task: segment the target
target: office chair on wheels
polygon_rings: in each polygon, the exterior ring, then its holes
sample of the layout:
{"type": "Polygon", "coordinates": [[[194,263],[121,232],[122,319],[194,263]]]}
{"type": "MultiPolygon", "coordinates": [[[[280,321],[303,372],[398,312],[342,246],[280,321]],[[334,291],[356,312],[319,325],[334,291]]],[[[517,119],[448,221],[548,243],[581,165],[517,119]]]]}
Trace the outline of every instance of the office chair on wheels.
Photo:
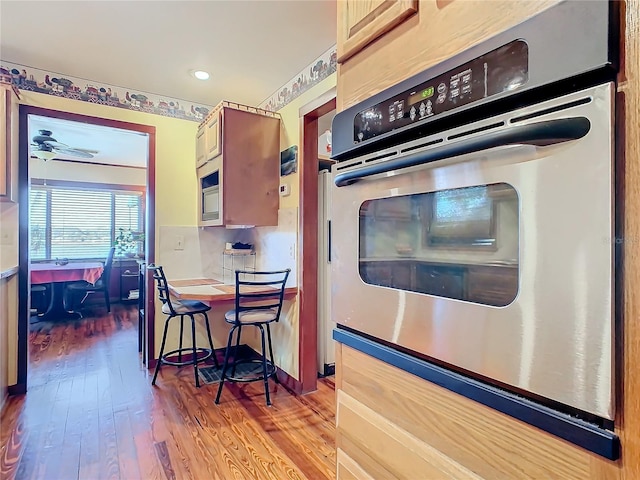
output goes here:
{"type": "Polygon", "coordinates": [[[111,247],[105,262],[103,271],[101,276],[94,284],[84,281],[70,283],[65,286],[65,308],[69,311],[74,311],[82,315],[77,309],[81,307],[84,302],[91,293],[102,292],[104,296],[105,305],[108,313],[110,310],[109,286],[114,254],[115,252],[115,247],[111,247]],[[81,296],[83,297],[77,304],[76,301],[81,296]]]}

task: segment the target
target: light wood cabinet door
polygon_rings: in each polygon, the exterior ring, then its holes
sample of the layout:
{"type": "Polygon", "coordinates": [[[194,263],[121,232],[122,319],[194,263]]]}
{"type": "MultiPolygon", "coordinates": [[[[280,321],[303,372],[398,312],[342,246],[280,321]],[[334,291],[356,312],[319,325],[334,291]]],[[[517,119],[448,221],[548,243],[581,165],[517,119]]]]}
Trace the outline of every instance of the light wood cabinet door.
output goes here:
{"type": "Polygon", "coordinates": [[[344,0],[338,2],[338,23],[337,59],[341,63],[402,22],[407,18],[418,11],[418,0],[344,0]]]}
{"type": "Polygon", "coordinates": [[[4,197],[7,193],[7,184],[8,174],[7,169],[9,156],[7,139],[10,132],[10,119],[8,118],[7,103],[7,96],[9,95],[9,91],[5,88],[1,88],[2,100],[0,103],[0,181],[0,196],[4,197]]]}
{"type": "Polygon", "coordinates": [[[367,32],[373,32],[373,26],[382,21],[370,14],[378,4],[389,5],[389,11],[393,11],[392,6],[403,2],[383,2],[379,0],[346,0],[338,2],[338,45],[337,111],[340,111],[445,60],[498,33],[517,24],[557,3],[560,0],[419,0],[418,11],[378,34],[376,40],[363,49],[364,44],[350,49],[344,47],[354,44],[346,42],[353,36],[352,43],[360,35],[370,36],[367,32]],[[344,52],[350,52],[351,56],[347,56],[344,52]]]}
{"type": "Polygon", "coordinates": [[[336,456],[336,480],[374,480],[357,462],[350,457],[342,450],[338,448],[336,456]]]}
{"type": "Polygon", "coordinates": [[[222,112],[215,112],[205,124],[206,148],[206,161],[213,159],[221,153],[221,128],[222,122],[221,120],[222,112]]]}
{"type": "Polygon", "coordinates": [[[434,448],[419,438],[393,423],[382,414],[370,408],[342,390],[337,391],[337,412],[336,417],[338,432],[337,447],[345,452],[341,465],[349,472],[340,475],[339,480],[351,478],[360,478],[427,479],[481,480],[474,472],[434,448]]]}
{"type": "Polygon", "coordinates": [[[10,86],[6,85],[1,85],[0,91],[1,98],[0,107],[0,202],[17,202],[18,146],[18,101],[10,86]]]}
{"type": "Polygon", "coordinates": [[[204,124],[199,127],[196,136],[196,168],[201,167],[207,160],[206,128],[206,125],[204,124]]]}
{"type": "Polygon", "coordinates": [[[338,342],[336,353],[336,439],[338,480],[399,479],[454,479],[477,480],[511,479],[515,480],[536,479],[608,480],[619,479],[620,462],[612,462],[545,432],[421,378],[338,342]]]}

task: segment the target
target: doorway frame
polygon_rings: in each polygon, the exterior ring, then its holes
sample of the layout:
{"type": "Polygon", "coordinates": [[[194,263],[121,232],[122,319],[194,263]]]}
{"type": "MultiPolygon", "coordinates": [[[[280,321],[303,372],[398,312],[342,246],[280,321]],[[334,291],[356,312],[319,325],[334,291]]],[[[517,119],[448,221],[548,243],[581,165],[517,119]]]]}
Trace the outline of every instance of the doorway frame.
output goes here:
{"type": "MultiPolygon", "coordinates": [[[[18,268],[18,312],[17,333],[18,337],[17,352],[17,383],[9,387],[9,394],[22,394],[27,392],[28,365],[29,315],[30,311],[29,300],[29,200],[29,148],[28,115],[36,115],[133,131],[148,134],[148,160],[146,174],[145,252],[147,264],[155,261],[155,178],[156,156],[156,130],[154,126],[140,124],[26,105],[19,105],[19,156],[18,179],[19,203],[19,222],[18,241],[19,249],[18,268]]],[[[143,329],[147,332],[143,347],[143,362],[148,368],[150,359],[149,352],[155,352],[154,340],[155,336],[154,321],[155,308],[153,295],[146,295],[144,308],[145,312],[143,329]]],[[[149,277],[145,276],[146,292],[154,291],[150,288],[149,277]]]]}
{"type": "Polygon", "coordinates": [[[317,349],[318,321],[317,317],[318,301],[317,289],[318,279],[318,119],[336,108],[337,87],[333,87],[325,93],[303,106],[299,109],[302,155],[300,163],[299,186],[300,197],[299,201],[300,211],[298,238],[300,265],[299,298],[299,360],[300,390],[302,394],[317,390],[317,349]]]}

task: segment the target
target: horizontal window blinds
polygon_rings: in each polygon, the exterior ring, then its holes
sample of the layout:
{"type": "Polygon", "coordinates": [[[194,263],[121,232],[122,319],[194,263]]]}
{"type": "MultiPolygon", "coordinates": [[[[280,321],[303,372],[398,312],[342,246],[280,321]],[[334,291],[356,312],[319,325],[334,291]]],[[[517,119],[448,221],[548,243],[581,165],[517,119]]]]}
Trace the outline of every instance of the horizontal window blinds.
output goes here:
{"type": "Polygon", "coordinates": [[[142,193],[134,192],[113,191],[105,189],[89,189],[31,185],[30,195],[30,215],[31,259],[64,258],[74,259],[106,257],[110,248],[113,244],[119,228],[138,232],[142,230],[141,205],[142,193]]]}
{"type": "Polygon", "coordinates": [[[30,254],[32,259],[43,259],[48,257],[47,250],[47,191],[43,189],[36,190],[32,189],[30,193],[29,211],[30,225],[30,254]]]}

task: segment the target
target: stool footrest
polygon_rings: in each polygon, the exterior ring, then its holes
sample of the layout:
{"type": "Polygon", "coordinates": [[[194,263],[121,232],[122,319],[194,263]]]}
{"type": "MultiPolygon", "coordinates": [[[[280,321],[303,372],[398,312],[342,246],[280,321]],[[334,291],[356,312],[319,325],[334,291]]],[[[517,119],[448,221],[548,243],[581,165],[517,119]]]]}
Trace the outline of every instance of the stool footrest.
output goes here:
{"type": "MultiPolygon", "coordinates": [[[[227,368],[227,372],[224,376],[225,381],[241,383],[247,383],[257,381],[263,381],[265,378],[262,371],[263,359],[242,359],[232,362],[230,362],[227,368]],[[229,375],[229,372],[233,371],[234,367],[241,365],[245,365],[248,364],[254,364],[261,368],[255,372],[257,375],[253,375],[241,377],[233,377],[229,375]]],[[[266,361],[267,373],[266,377],[269,378],[275,376],[276,372],[276,367],[268,360],[266,361]]]]}
{"type": "MultiPolygon", "coordinates": [[[[164,364],[176,366],[194,365],[193,354],[193,348],[189,347],[189,348],[178,349],[168,352],[161,357],[160,361],[164,364]],[[179,354],[190,357],[189,359],[183,361],[169,360],[169,357],[174,357],[179,354]]],[[[212,357],[213,351],[207,348],[197,347],[196,352],[197,359],[196,359],[195,363],[201,363],[212,357]]]]}

